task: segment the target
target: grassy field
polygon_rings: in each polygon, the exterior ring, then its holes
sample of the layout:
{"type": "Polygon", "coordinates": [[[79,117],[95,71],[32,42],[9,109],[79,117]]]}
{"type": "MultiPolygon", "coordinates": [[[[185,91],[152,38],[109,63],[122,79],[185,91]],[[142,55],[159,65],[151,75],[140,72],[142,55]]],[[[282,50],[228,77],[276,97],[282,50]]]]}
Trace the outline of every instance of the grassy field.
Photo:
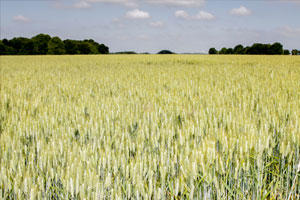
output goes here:
{"type": "Polygon", "coordinates": [[[102,56],[0,56],[1,73],[0,110],[0,199],[130,199],[221,199],[299,199],[300,191],[299,165],[300,157],[300,56],[241,56],[161,55],[110,55],[102,56]]]}

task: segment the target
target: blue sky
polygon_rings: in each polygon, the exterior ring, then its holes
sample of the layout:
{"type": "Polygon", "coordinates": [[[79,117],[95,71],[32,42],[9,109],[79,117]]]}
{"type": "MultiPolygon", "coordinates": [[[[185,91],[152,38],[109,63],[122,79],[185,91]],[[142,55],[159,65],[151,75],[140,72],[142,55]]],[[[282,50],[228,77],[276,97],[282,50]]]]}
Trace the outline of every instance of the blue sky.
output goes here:
{"type": "Polygon", "coordinates": [[[58,36],[62,38],[81,39],[91,38],[98,42],[108,45],[111,52],[130,50],[140,52],[148,52],[155,53],[162,49],[169,49],[178,53],[191,52],[207,52],[210,47],[233,47],[238,44],[249,45],[255,42],[268,43],[279,41],[288,49],[300,49],[300,0],[0,0],[0,9],[1,25],[0,38],[25,37],[31,37],[39,33],[47,33],[53,36],[58,36]]]}

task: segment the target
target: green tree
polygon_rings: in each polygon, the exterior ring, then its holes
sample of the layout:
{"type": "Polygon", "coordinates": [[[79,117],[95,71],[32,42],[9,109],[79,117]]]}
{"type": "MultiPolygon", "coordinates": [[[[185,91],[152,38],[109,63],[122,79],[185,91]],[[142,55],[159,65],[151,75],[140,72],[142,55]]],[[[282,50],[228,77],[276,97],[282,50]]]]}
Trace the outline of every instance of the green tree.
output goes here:
{"type": "Polygon", "coordinates": [[[283,53],[285,55],[290,55],[290,51],[287,49],[285,49],[283,53]]]}
{"type": "Polygon", "coordinates": [[[12,52],[11,52],[12,54],[21,55],[29,55],[33,53],[33,44],[32,40],[27,38],[21,37],[17,37],[12,39],[7,42],[8,46],[11,48],[12,52]]]}
{"type": "Polygon", "coordinates": [[[227,48],[223,47],[219,52],[219,54],[227,54],[227,48]]]}
{"type": "Polygon", "coordinates": [[[4,45],[8,46],[9,44],[9,43],[8,39],[4,38],[2,41],[4,45]]]}
{"type": "Polygon", "coordinates": [[[3,45],[5,44],[1,41],[3,40],[0,40],[0,55],[6,55],[6,45],[3,45]]]}
{"type": "Polygon", "coordinates": [[[10,52],[14,55],[18,55],[19,53],[20,48],[21,50],[22,44],[22,40],[21,42],[20,38],[14,38],[8,41],[8,47],[9,45],[12,49],[12,52],[10,52]]]}
{"type": "Polygon", "coordinates": [[[243,54],[244,49],[243,45],[239,44],[240,45],[236,45],[233,50],[234,52],[234,54],[243,54]]]}
{"type": "Polygon", "coordinates": [[[24,45],[22,49],[22,54],[28,55],[32,55],[34,50],[34,43],[31,39],[27,39],[25,43],[24,44],[24,45]]]}
{"type": "Polygon", "coordinates": [[[99,44],[98,47],[98,52],[101,54],[109,54],[109,48],[103,44],[99,44]]]}
{"type": "Polygon", "coordinates": [[[229,54],[234,54],[234,52],[233,48],[228,48],[226,53],[229,54]]]}
{"type": "Polygon", "coordinates": [[[53,37],[48,43],[48,54],[52,54],[57,55],[63,54],[65,53],[65,49],[64,44],[62,41],[59,37],[53,37]]]}
{"type": "Polygon", "coordinates": [[[78,42],[74,40],[70,40],[68,39],[63,41],[64,43],[66,54],[77,54],[79,53],[78,48],[78,42]]]}
{"type": "Polygon", "coordinates": [[[255,43],[249,48],[248,53],[249,54],[255,55],[264,54],[264,45],[260,43],[255,43]]]}
{"type": "Polygon", "coordinates": [[[103,44],[99,44],[93,40],[91,39],[87,40],[82,41],[89,44],[90,51],[89,54],[108,54],[109,52],[109,48],[103,44]]]}
{"type": "Polygon", "coordinates": [[[173,54],[175,53],[169,50],[162,50],[157,53],[159,54],[173,54]]]}
{"type": "Polygon", "coordinates": [[[272,44],[270,48],[270,49],[271,54],[275,54],[273,55],[277,54],[279,55],[283,54],[283,45],[277,42],[273,44],[272,44]]]}
{"type": "Polygon", "coordinates": [[[136,52],[132,51],[124,51],[120,52],[116,52],[113,54],[138,54],[136,52]]]}
{"type": "Polygon", "coordinates": [[[2,55],[14,55],[15,53],[14,49],[10,46],[10,44],[9,40],[5,39],[3,39],[2,42],[0,53],[2,55]]]}
{"type": "Polygon", "coordinates": [[[93,40],[91,39],[87,40],[84,40],[83,42],[88,44],[89,46],[90,52],[87,54],[98,54],[99,53],[98,50],[98,46],[99,44],[93,40]]]}
{"type": "Polygon", "coordinates": [[[217,54],[219,52],[214,48],[210,48],[209,50],[209,54],[217,54]]]}
{"type": "Polygon", "coordinates": [[[47,54],[48,52],[48,43],[51,39],[52,38],[48,35],[46,34],[39,34],[37,35],[33,37],[32,36],[32,40],[34,44],[33,54],[47,54]]]}
{"type": "Polygon", "coordinates": [[[298,55],[298,51],[299,52],[297,49],[293,49],[292,51],[292,55],[298,55]]]}
{"type": "Polygon", "coordinates": [[[0,55],[14,55],[18,54],[20,55],[29,54],[27,55],[36,54],[42,54],[40,55],[49,54],[66,54],[64,53],[71,54],[109,54],[109,48],[103,44],[100,44],[91,39],[81,41],[75,40],[71,40],[67,39],[62,42],[60,38],[58,37],[51,38],[48,34],[38,34],[30,39],[21,37],[14,38],[10,40],[5,39],[1,40],[0,47],[0,55]]]}
{"type": "Polygon", "coordinates": [[[92,50],[91,49],[89,43],[85,42],[79,42],[78,44],[78,48],[79,54],[91,54],[92,50]]]}
{"type": "Polygon", "coordinates": [[[21,46],[19,50],[18,49],[18,54],[23,55],[29,55],[33,54],[34,44],[32,40],[27,38],[18,38],[21,44],[21,46]]]}
{"type": "Polygon", "coordinates": [[[248,48],[246,54],[261,55],[263,55],[274,54],[270,44],[255,43],[250,47],[248,48]]]}

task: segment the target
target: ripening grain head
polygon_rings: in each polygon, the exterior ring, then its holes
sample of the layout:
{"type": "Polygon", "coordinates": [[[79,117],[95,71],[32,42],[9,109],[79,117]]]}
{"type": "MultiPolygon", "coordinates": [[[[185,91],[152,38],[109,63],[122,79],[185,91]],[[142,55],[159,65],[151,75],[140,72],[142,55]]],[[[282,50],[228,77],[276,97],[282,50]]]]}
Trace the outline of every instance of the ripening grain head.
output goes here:
{"type": "Polygon", "coordinates": [[[38,198],[52,198],[63,199],[70,198],[89,199],[110,198],[115,199],[138,198],[171,199],[175,198],[188,199],[220,198],[229,199],[276,197],[288,198],[290,184],[299,168],[300,118],[300,70],[298,57],[282,56],[122,56],[109,56],[35,56],[1,57],[0,146],[0,197],[21,199],[38,198]]]}

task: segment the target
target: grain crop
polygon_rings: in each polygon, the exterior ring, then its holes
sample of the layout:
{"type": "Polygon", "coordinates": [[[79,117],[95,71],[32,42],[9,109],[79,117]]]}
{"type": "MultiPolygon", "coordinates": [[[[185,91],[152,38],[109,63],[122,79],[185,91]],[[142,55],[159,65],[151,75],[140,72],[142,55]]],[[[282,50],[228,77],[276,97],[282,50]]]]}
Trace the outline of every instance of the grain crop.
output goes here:
{"type": "Polygon", "coordinates": [[[300,199],[300,188],[300,56],[236,56],[180,55],[95,55],[93,56],[0,56],[0,63],[0,199],[253,199],[300,199]]]}

